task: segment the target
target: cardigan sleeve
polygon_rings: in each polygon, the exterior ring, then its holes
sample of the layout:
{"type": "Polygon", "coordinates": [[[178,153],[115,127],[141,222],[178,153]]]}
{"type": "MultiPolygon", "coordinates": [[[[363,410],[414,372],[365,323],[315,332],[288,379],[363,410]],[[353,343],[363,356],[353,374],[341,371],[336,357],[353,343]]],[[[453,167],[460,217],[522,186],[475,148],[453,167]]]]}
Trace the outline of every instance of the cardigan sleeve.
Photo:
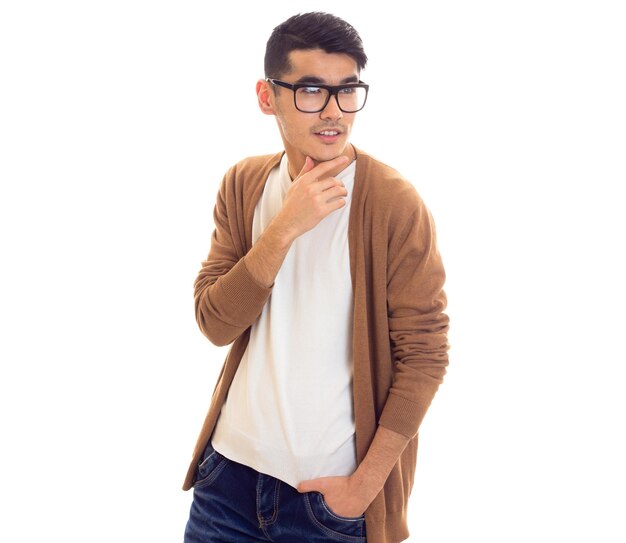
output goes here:
{"type": "Polygon", "coordinates": [[[235,218],[242,215],[241,209],[237,210],[237,203],[242,201],[241,195],[235,195],[235,169],[233,168],[224,177],[217,196],[213,214],[215,226],[212,236],[210,252],[206,260],[202,262],[202,266],[194,283],[194,295],[196,319],[203,334],[213,343],[218,346],[226,345],[232,342],[257,320],[272,291],[273,284],[269,287],[259,284],[248,271],[245,261],[243,235],[235,218]]]}
{"type": "Polygon", "coordinates": [[[412,185],[409,191],[404,191],[401,203],[397,206],[395,216],[409,218],[402,221],[396,220],[394,228],[390,228],[388,252],[387,297],[389,336],[393,360],[393,381],[379,421],[381,425],[410,438],[416,435],[426,412],[445,374],[448,363],[448,348],[447,335],[449,318],[444,312],[447,303],[444,291],[445,272],[436,242],[435,226],[431,215],[412,185]]]}

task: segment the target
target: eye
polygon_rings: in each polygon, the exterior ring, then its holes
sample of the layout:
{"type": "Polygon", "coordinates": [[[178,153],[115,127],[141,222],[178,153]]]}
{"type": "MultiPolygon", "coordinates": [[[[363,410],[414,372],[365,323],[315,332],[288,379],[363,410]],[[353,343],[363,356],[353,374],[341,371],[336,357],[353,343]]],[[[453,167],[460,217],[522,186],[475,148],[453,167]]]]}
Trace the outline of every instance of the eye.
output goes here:
{"type": "Polygon", "coordinates": [[[318,94],[322,91],[319,87],[315,87],[311,86],[312,87],[304,87],[299,89],[299,93],[300,92],[304,94],[313,95],[318,94]]]}
{"type": "Polygon", "coordinates": [[[341,88],[339,91],[340,94],[352,94],[355,92],[355,88],[351,87],[343,87],[345,88],[341,88]]]}

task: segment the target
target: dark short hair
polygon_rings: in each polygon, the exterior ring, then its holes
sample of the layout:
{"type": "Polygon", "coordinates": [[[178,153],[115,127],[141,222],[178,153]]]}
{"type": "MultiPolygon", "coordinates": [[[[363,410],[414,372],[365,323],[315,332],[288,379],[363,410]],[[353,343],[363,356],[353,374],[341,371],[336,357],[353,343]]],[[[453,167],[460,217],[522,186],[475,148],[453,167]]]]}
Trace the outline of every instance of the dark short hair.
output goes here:
{"type": "Polygon", "coordinates": [[[345,53],[354,59],[360,72],[365,66],[367,59],[360,36],[352,26],[341,18],[322,12],[310,12],[292,16],[274,29],[267,43],[264,63],[265,77],[278,78],[292,69],[289,60],[289,53],[294,50],[322,49],[327,53],[345,53]]]}

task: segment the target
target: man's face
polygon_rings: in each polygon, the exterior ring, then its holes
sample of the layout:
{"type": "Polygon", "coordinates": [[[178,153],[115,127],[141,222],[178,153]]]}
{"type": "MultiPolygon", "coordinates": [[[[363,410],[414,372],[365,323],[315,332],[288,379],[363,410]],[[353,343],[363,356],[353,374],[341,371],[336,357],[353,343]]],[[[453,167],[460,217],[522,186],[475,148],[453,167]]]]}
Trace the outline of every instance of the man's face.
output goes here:
{"type": "MultiPolygon", "coordinates": [[[[343,154],[351,154],[348,144],[355,113],[345,113],[340,110],[335,96],[331,98],[323,111],[316,113],[304,113],[295,108],[293,92],[289,89],[279,87],[269,88],[267,95],[272,107],[270,111],[264,111],[275,115],[290,163],[303,164],[306,156],[313,158],[316,162],[327,161],[343,154]]],[[[333,53],[329,54],[319,49],[292,51],[289,56],[292,68],[290,72],[281,75],[279,79],[291,84],[300,83],[335,85],[359,82],[359,74],[356,62],[349,55],[333,53]]]]}

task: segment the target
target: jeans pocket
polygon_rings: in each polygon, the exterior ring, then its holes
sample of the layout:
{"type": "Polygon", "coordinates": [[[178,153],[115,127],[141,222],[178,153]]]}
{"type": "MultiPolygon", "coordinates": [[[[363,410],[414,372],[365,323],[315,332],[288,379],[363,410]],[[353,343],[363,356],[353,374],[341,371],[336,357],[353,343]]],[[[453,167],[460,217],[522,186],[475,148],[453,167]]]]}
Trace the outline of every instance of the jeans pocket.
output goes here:
{"type": "Polygon", "coordinates": [[[345,517],[338,515],[332,511],[324,499],[323,495],[318,492],[309,492],[304,494],[306,507],[308,513],[311,521],[322,531],[328,536],[340,541],[365,542],[365,514],[358,517],[345,517]]]}
{"type": "Polygon", "coordinates": [[[196,472],[196,479],[194,485],[195,488],[206,487],[213,483],[229,462],[229,460],[213,449],[213,448],[209,440],[202,457],[196,472]]]}
{"type": "Polygon", "coordinates": [[[346,517],[340,516],[333,512],[330,507],[327,503],[323,495],[324,494],[319,493],[320,500],[322,505],[326,510],[328,514],[339,520],[351,522],[352,521],[360,520],[365,518],[365,513],[357,517],[346,517]]]}

